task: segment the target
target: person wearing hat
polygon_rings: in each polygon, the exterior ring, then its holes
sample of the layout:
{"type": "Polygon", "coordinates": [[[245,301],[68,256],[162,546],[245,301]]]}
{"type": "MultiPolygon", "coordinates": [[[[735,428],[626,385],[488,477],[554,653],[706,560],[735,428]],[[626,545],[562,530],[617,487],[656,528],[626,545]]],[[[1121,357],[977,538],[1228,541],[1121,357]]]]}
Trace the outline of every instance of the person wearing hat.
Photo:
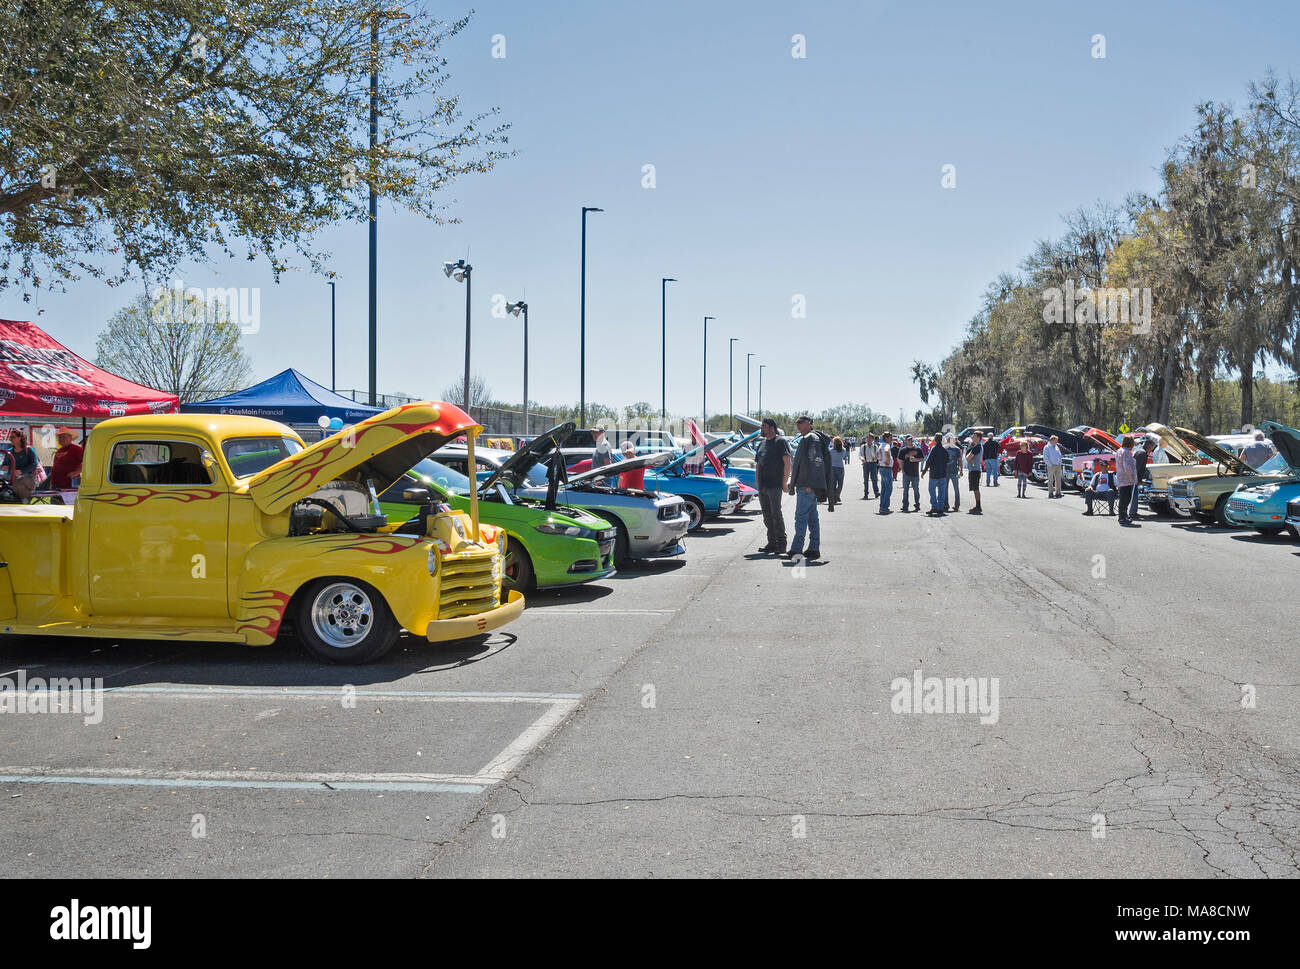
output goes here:
{"type": "Polygon", "coordinates": [[[73,487],[71,478],[81,475],[83,455],[83,448],[74,442],[76,435],[71,429],[64,427],[55,432],[58,446],[53,458],[51,472],[51,486],[56,490],[69,490],[73,487]]]}
{"type": "Polygon", "coordinates": [[[757,551],[764,554],[782,554],[786,549],[786,533],[783,512],[781,506],[782,497],[789,484],[792,462],[788,444],[784,437],[779,436],[777,423],[772,418],[764,418],[760,428],[761,438],[755,450],[756,485],[759,492],[759,500],[768,542],[757,551]]]}
{"type": "Polygon", "coordinates": [[[811,561],[820,557],[820,525],[817,505],[820,498],[825,496],[828,502],[828,511],[833,511],[835,498],[831,488],[829,442],[824,434],[813,430],[811,417],[804,415],[796,419],[796,426],[801,436],[791,467],[791,473],[788,492],[796,496],[795,525],[794,535],[789,550],[782,555],[786,558],[794,558],[802,555],[811,561]],[[806,532],[810,543],[807,552],[802,551],[806,532]]]}

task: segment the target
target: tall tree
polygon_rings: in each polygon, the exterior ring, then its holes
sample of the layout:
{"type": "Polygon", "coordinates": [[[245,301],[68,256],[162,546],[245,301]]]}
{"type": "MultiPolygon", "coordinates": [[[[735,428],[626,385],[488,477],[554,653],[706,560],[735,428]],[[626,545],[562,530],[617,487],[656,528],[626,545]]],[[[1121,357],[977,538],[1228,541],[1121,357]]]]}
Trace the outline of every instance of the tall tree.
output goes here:
{"type": "Polygon", "coordinates": [[[208,302],[194,295],[166,289],[155,296],[142,295],[113,316],[96,341],[96,365],[141,384],[176,394],[183,403],[219,396],[243,388],[251,381],[251,367],[241,344],[241,330],[220,302],[208,302]]]}
{"type": "Polygon", "coordinates": [[[446,187],[463,174],[490,169],[505,153],[505,127],[490,125],[485,114],[464,118],[455,96],[447,96],[442,45],[468,22],[437,22],[416,2],[371,0],[2,0],[0,9],[0,230],[3,234],[0,288],[22,280],[34,285],[56,285],[85,273],[119,283],[135,270],[152,280],[162,279],[182,260],[206,261],[212,249],[233,257],[237,243],[249,260],[264,256],[277,275],[285,268],[284,250],[293,250],[319,269],[311,235],[331,222],[368,219],[368,187],[410,211],[438,220],[446,187]],[[369,149],[370,72],[379,70],[377,147],[369,149]]]}

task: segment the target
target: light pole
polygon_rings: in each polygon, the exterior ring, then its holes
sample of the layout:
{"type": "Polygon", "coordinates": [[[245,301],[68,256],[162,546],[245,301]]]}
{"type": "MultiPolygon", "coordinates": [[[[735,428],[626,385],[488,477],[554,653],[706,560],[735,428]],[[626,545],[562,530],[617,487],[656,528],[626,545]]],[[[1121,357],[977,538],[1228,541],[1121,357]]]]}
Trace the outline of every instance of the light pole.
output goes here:
{"type": "Polygon", "coordinates": [[[378,118],[377,108],[378,92],[378,54],[379,36],[378,27],[379,13],[377,8],[371,18],[371,67],[369,91],[369,255],[368,278],[368,332],[369,354],[368,375],[369,405],[376,406],[377,362],[377,201],[375,161],[375,151],[377,144],[378,118]]]}
{"type": "Polygon", "coordinates": [[[336,391],[336,293],[334,280],[327,282],[331,289],[331,391],[336,391]]]}
{"type": "Polygon", "coordinates": [[[444,262],[443,269],[446,276],[466,284],[465,329],[465,351],[463,401],[463,410],[469,415],[470,401],[471,335],[471,278],[472,268],[463,258],[453,262],[444,262]]]}
{"type": "Polygon", "coordinates": [[[528,383],[528,306],[526,302],[522,301],[508,304],[506,310],[518,318],[522,310],[524,324],[523,335],[524,339],[523,344],[524,353],[523,362],[523,434],[526,436],[530,434],[528,418],[529,414],[528,383]]]}
{"type": "Polygon", "coordinates": [[[750,376],[751,370],[750,359],[756,354],[752,353],[747,353],[746,358],[746,417],[752,416],[750,410],[750,376]]]}
{"type": "Polygon", "coordinates": [[[581,273],[580,296],[580,411],[579,426],[586,428],[585,415],[585,279],[586,257],[586,217],[589,212],[604,212],[602,208],[583,206],[581,213],[581,273]]]}
{"type": "Polygon", "coordinates": [[[662,341],[661,354],[662,358],[661,367],[661,428],[666,422],[666,282],[678,281],[674,278],[661,278],[661,335],[662,341]]]}
{"type": "Polygon", "coordinates": [[[377,192],[376,187],[378,176],[375,167],[378,127],[379,19],[410,20],[409,14],[380,14],[377,2],[371,18],[370,46],[371,66],[369,82],[369,145],[368,166],[369,202],[368,325],[369,362],[368,366],[369,404],[373,406],[377,403],[376,391],[377,377],[377,192]]]}
{"type": "Polygon", "coordinates": [[[763,418],[762,389],[763,371],[766,365],[760,365],[758,401],[758,417],[763,418]]]}
{"type": "Polygon", "coordinates": [[[728,405],[729,423],[730,429],[733,433],[735,429],[734,420],[734,407],[733,398],[734,376],[733,355],[734,343],[738,342],[738,338],[729,338],[729,384],[728,405]]]}
{"type": "Polygon", "coordinates": [[[702,430],[707,433],[707,336],[708,322],[718,318],[705,315],[703,327],[703,377],[702,400],[702,419],[703,425],[702,430]]]}

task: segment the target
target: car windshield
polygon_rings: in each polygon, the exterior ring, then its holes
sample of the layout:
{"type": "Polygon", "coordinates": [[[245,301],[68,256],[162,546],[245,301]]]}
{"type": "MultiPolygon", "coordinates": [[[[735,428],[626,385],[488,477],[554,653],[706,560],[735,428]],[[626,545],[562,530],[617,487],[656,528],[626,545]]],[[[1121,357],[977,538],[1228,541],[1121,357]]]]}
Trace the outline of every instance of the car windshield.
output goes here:
{"type": "Polygon", "coordinates": [[[1291,474],[1292,468],[1280,453],[1275,455],[1257,469],[1257,473],[1262,474],[1291,474]]]}
{"type": "Polygon", "coordinates": [[[464,474],[431,459],[424,459],[419,462],[395,488],[399,490],[407,486],[412,475],[426,485],[430,484],[447,494],[465,497],[469,495],[470,483],[464,474]]]}
{"type": "Polygon", "coordinates": [[[232,473],[238,480],[257,474],[282,460],[303,450],[303,446],[299,441],[284,437],[257,437],[232,439],[223,442],[222,449],[232,473]]]}

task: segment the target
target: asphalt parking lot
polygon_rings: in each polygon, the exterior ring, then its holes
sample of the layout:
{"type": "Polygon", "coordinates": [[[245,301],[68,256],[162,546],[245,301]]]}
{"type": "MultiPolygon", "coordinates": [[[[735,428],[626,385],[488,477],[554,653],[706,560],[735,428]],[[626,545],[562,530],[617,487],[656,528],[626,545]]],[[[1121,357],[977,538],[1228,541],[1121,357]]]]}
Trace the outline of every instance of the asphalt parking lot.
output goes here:
{"type": "Polygon", "coordinates": [[[68,714],[0,715],[0,837],[10,848],[9,876],[336,877],[804,875],[1294,877],[1300,840],[1295,654],[1291,629],[1300,543],[1162,518],[1125,530],[1112,518],[1083,518],[1081,498],[1015,500],[1013,482],[985,492],[985,516],[875,515],[854,469],[845,487],[846,504],[822,518],[824,562],[797,564],[754,554],[765,538],[757,514],[726,518],[688,540],[685,560],[660,562],[580,590],[535,595],[522,619],[491,636],[446,647],[411,641],[371,667],[317,666],[284,642],[268,649],[38,639],[0,642],[0,675],[103,677],[103,722],[68,714]],[[982,707],[901,709],[934,677],[975,681],[982,707]]]}

